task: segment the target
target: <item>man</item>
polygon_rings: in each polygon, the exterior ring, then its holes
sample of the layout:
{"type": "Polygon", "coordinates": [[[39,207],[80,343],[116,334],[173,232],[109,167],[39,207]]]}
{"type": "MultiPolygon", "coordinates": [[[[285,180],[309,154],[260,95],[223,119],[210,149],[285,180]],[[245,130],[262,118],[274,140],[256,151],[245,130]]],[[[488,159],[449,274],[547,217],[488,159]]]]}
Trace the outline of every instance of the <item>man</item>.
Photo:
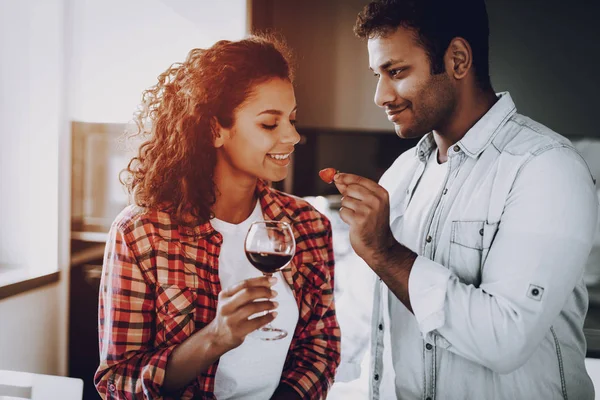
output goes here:
{"type": "Polygon", "coordinates": [[[565,138],[517,112],[509,93],[494,94],[488,74],[488,20],[484,0],[382,0],[369,3],[358,17],[354,33],[368,41],[369,64],[378,81],[374,102],[384,110],[400,138],[422,138],[415,148],[402,154],[377,183],[355,175],[339,173],[334,180],[343,197],[340,217],[349,225],[351,246],[379,277],[376,283],[372,341],[371,398],[380,399],[384,332],[390,331],[395,397],[406,399],[594,399],[594,388],[584,366],[586,344],[582,329],[588,302],[582,272],[593,241],[599,206],[593,179],[584,161],[565,138]]]}

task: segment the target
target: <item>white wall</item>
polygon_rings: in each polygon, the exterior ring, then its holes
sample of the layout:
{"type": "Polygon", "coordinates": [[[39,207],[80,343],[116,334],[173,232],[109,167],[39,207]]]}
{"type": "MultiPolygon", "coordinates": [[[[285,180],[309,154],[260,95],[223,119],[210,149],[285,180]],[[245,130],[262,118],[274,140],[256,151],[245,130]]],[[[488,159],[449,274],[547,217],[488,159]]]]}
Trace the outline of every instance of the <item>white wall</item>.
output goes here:
{"type": "Polygon", "coordinates": [[[208,47],[220,39],[238,40],[246,34],[246,0],[213,1],[209,0],[79,0],[73,2],[73,26],[71,64],[72,68],[70,96],[70,116],[72,120],[91,122],[128,122],[140,101],[142,91],[156,83],[156,77],[173,63],[184,61],[190,49],[208,47]]]}
{"type": "MultiPolygon", "coordinates": [[[[24,1],[0,0],[0,121],[0,268],[14,265],[36,272],[56,271],[59,266],[59,240],[57,235],[59,223],[59,150],[59,138],[65,129],[64,88],[64,24],[65,0],[30,0],[24,1]]],[[[62,282],[0,301],[0,368],[55,374],[64,371],[63,361],[66,308],[64,302],[66,286],[62,282]]]]}
{"type": "Polygon", "coordinates": [[[63,18],[64,0],[34,0],[22,1],[0,0],[0,53],[2,57],[0,64],[0,194],[0,264],[23,264],[38,269],[56,269],[57,258],[58,194],[58,139],[63,119],[63,18]]]}

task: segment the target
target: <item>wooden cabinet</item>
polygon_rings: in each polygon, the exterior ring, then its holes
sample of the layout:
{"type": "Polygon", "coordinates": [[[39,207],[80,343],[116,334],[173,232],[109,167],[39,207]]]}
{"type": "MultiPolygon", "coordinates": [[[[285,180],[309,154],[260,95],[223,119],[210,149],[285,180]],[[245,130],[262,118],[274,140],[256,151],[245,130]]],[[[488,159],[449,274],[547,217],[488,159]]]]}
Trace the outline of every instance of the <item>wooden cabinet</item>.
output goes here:
{"type": "Polygon", "coordinates": [[[98,328],[98,298],[104,248],[104,243],[72,240],[72,250],[73,248],[70,280],[69,295],[69,376],[79,378],[84,381],[84,400],[90,400],[101,399],[95,388],[93,380],[94,374],[99,364],[98,328]]]}

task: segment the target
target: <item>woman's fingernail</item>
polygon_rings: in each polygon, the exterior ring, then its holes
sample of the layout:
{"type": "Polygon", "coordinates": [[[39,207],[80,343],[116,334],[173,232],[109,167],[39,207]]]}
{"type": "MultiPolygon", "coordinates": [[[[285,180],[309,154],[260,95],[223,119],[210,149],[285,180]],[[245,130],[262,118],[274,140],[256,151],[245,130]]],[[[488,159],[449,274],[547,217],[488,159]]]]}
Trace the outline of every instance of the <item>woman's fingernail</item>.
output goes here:
{"type": "Polygon", "coordinates": [[[272,302],[274,306],[274,308],[277,308],[279,304],[277,301],[272,301],[272,302]]]}
{"type": "Polygon", "coordinates": [[[272,297],[276,297],[278,293],[277,291],[273,290],[271,290],[271,293],[272,297]]]}
{"type": "Polygon", "coordinates": [[[275,277],[270,277],[268,280],[268,282],[272,285],[276,283],[277,282],[277,278],[275,277]]]}
{"type": "Polygon", "coordinates": [[[272,315],[273,315],[274,319],[278,314],[278,312],[277,311],[273,311],[269,313],[272,315]]]}

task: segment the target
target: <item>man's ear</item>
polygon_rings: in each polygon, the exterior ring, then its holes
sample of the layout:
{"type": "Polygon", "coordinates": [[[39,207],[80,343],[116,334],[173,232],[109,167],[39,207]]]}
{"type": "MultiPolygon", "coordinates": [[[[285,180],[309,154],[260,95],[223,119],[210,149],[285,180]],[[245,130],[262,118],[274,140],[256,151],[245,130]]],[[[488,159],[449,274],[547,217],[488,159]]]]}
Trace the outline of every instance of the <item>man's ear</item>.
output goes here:
{"type": "Polygon", "coordinates": [[[460,37],[455,37],[450,43],[446,51],[444,59],[446,66],[446,70],[454,79],[461,80],[471,71],[473,55],[472,57],[472,50],[468,42],[464,39],[460,37]]]}
{"type": "Polygon", "coordinates": [[[211,120],[211,129],[213,133],[213,144],[215,148],[219,148],[224,145],[225,141],[229,134],[229,130],[226,129],[221,126],[216,117],[211,120]]]}

